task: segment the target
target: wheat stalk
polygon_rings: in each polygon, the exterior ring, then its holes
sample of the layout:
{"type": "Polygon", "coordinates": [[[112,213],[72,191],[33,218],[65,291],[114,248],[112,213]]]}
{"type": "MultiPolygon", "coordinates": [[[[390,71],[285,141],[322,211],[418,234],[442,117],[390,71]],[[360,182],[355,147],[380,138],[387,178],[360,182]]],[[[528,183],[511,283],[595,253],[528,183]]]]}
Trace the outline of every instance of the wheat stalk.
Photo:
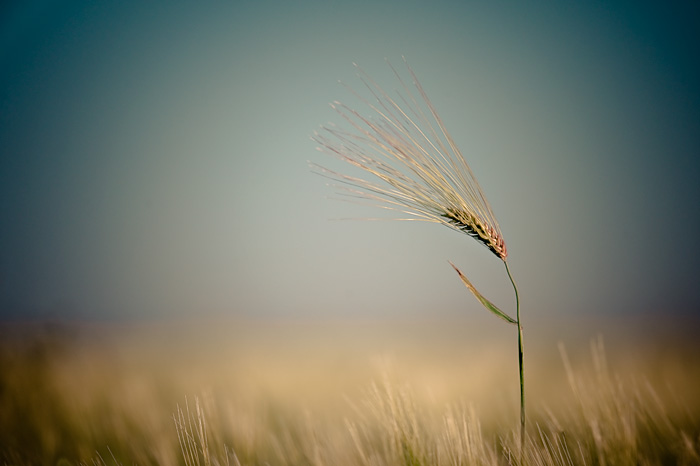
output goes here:
{"type": "Polygon", "coordinates": [[[346,122],[346,128],[330,124],[317,131],[312,139],[318,143],[319,150],[331,154],[371,175],[372,181],[335,171],[312,163],[315,171],[336,181],[335,185],[341,194],[369,201],[377,206],[403,213],[402,220],[415,220],[439,223],[473,237],[503,261],[515,292],[517,317],[513,319],[480,294],[459,269],[451,263],[465,285],[487,309],[505,321],[518,325],[518,336],[521,407],[521,448],[524,440],[525,418],[522,334],[517,288],[508,267],[506,245],[497,220],[475,176],[450,135],[413,71],[403,58],[418,99],[393,66],[389,64],[400,85],[394,98],[386,92],[356,64],[358,76],[371,97],[367,98],[349,88],[351,92],[365,104],[370,112],[366,115],[336,100],[331,105],[346,122]]]}

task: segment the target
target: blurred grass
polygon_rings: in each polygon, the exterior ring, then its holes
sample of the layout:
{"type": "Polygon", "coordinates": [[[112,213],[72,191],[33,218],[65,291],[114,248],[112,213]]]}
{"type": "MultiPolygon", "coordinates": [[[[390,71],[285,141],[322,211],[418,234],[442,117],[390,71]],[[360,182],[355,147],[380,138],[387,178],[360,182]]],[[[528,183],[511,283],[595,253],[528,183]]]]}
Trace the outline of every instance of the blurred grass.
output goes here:
{"type": "MultiPolygon", "coordinates": [[[[512,354],[518,350],[503,343],[512,335],[465,331],[463,322],[295,321],[280,320],[193,324],[95,325],[4,324],[0,329],[0,463],[5,464],[141,464],[346,465],[515,464],[518,458],[518,372],[512,354]]],[[[529,429],[524,461],[528,464],[700,464],[700,365],[696,359],[700,344],[690,335],[652,325],[623,335],[610,325],[604,341],[579,325],[570,336],[531,332],[533,342],[528,349],[529,429]]]]}

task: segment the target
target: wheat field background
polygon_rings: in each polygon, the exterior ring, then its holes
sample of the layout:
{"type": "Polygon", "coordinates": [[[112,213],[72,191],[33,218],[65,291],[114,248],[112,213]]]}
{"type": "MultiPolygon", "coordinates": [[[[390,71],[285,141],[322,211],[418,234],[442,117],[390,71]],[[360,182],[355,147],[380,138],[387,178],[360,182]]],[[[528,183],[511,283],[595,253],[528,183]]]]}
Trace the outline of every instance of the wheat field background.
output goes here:
{"type": "MultiPolygon", "coordinates": [[[[217,464],[270,465],[518,464],[518,400],[514,348],[504,343],[510,335],[489,335],[462,328],[464,321],[440,322],[428,319],[366,320],[244,320],[211,323],[145,324],[7,324],[3,326],[0,381],[0,461],[4,464],[217,464]]],[[[564,332],[534,334],[528,349],[529,427],[523,463],[529,464],[698,464],[700,449],[700,368],[696,360],[698,343],[680,330],[607,321],[604,332],[596,332],[593,325],[576,324],[564,332]]]]}

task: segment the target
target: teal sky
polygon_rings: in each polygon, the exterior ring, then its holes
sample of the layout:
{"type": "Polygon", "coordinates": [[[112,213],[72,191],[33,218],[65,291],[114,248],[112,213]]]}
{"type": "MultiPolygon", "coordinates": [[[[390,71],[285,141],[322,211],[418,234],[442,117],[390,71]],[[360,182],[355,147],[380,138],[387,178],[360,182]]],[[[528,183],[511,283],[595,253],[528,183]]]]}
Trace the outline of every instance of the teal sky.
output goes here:
{"type": "Polygon", "coordinates": [[[0,319],[156,319],[238,315],[439,316],[482,312],[446,262],[454,261],[486,296],[509,310],[513,294],[501,262],[472,239],[434,224],[332,220],[336,218],[377,216],[373,209],[331,200],[332,190],[308,168],[308,161],[340,167],[317,150],[310,138],[319,125],[339,120],[327,104],[334,100],[358,104],[337,80],[359,88],[352,62],[357,62],[388,90],[396,86],[384,58],[399,66],[405,55],[477,176],[499,220],[527,316],[555,321],[568,315],[700,314],[699,249],[695,241],[700,229],[700,9],[696,3],[574,2],[350,1],[75,2],[28,1],[0,6],[0,319]]]}

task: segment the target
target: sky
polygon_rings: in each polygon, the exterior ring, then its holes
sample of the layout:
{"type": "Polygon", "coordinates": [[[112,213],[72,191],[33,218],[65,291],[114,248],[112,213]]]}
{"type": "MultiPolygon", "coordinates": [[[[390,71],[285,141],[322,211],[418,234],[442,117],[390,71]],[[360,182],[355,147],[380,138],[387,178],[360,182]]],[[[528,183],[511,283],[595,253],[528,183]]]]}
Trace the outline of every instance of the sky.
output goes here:
{"type": "Polygon", "coordinates": [[[0,320],[157,320],[241,316],[282,317],[310,316],[428,318],[484,313],[447,263],[452,260],[486,296],[508,312],[513,308],[513,293],[502,263],[475,240],[436,224],[360,220],[378,215],[372,208],[334,200],[333,189],[309,168],[309,161],[345,169],[316,149],[311,137],[321,124],[340,121],[328,104],[336,99],[358,107],[358,102],[338,81],[360,89],[353,61],[389,91],[398,85],[384,59],[401,68],[405,56],[480,182],[501,225],[525,318],[554,324],[575,315],[650,316],[662,320],[671,315],[700,316],[699,249],[695,240],[700,230],[700,7],[694,2],[544,2],[398,1],[275,1],[182,2],[9,2],[0,7],[0,320]]]}

